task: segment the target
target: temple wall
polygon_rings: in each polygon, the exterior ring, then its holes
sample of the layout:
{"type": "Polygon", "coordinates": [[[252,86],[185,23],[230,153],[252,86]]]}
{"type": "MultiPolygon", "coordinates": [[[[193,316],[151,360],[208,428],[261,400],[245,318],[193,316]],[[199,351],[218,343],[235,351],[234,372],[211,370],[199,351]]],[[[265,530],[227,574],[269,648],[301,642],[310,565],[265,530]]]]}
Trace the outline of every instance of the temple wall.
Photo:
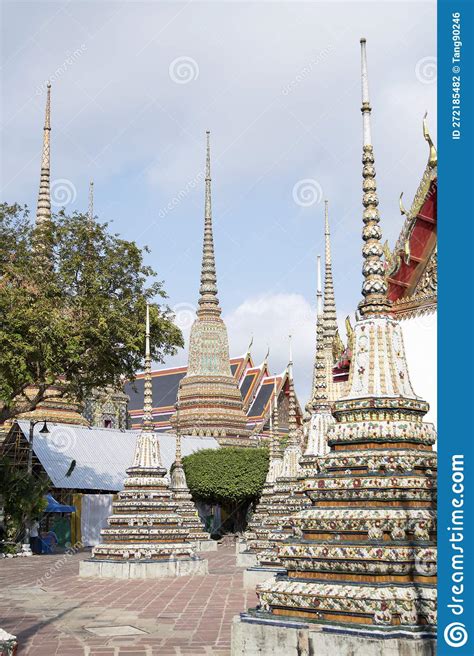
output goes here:
{"type": "Polygon", "coordinates": [[[437,313],[403,320],[400,323],[402,327],[407,360],[410,377],[415,393],[430,404],[430,410],[426,417],[428,421],[432,421],[436,426],[437,420],[437,313]]]}

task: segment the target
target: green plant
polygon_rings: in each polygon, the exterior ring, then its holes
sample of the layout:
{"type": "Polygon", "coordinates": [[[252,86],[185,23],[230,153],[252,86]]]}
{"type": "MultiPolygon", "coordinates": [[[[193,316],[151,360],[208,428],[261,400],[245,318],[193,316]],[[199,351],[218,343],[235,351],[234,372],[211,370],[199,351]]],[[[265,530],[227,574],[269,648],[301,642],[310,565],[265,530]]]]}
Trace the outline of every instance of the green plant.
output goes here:
{"type": "MultiPolygon", "coordinates": [[[[3,203],[0,207],[0,366],[0,422],[26,411],[33,411],[57,382],[61,380],[60,393],[80,401],[94,388],[107,386],[120,387],[124,378],[133,379],[135,372],[143,367],[145,305],[150,299],[167,297],[160,282],[148,282],[156,273],[143,262],[145,249],[110,232],[108,225],[90,221],[87,215],[75,213],[71,217],[61,212],[45,225],[35,228],[29,220],[27,208],[3,203]]],[[[161,362],[165,354],[173,354],[183,343],[181,332],[172,321],[172,314],[167,307],[154,303],[150,308],[152,359],[161,362]]]]}
{"type": "MultiPolygon", "coordinates": [[[[46,475],[28,474],[25,469],[16,467],[6,455],[0,458],[0,496],[3,500],[5,524],[4,535],[4,540],[8,542],[17,542],[20,537],[27,522],[42,514],[47,505],[45,495],[51,484],[46,475]]],[[[13,550],[7,546],[6,551],[13,550]]]]}
{"type": "Polygon", "coordinates": [[[194,498],[204,501],[232,505],[252,501],[259,497],[263,487],[268,469],[269,457],[267,448],[255,448],[224,447],[217,449],[207,449],[199,451],[183,458],[183,465],[188,486],[194,498]]]}

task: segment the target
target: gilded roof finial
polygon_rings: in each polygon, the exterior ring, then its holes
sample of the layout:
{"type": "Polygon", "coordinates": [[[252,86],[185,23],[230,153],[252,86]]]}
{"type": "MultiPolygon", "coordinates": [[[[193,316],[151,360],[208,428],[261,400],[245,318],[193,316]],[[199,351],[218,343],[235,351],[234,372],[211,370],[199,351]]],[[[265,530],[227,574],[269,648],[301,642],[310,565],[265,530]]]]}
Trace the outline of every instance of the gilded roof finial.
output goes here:
{"type": "Polygon", "coordinates": [[[251,339],[247,348],[246,355],[250,355],[252,346],[253,344],[254,338],[253,334],[251,338],[251,339]]]}
{"type": "Polygon", "coordinates": [[[403,192],[400,193],[399,202],[399,208],[402,215],[408,216],[409,214],[405,208],[403,202],[403,192]]]}
{"type": "Polygon", "coordinates": [[[51,85],[48,81],[47,88],[47,93],[45,117],[45,121],[43,131],[43,143],[41,167],[40,182],[37,206],[36,219],[36,226],[40,227],[46,222],[51,220],[50,178],[50,140],[51,124],[50,120],[51,104],[51,85]]]}
{"type": "Polygon", "coordinates": [[[199,306],[197,313],[198,317],[207,314],[220,316],[220,310],[218,296],[213,237],[211,195],[210,147],[210,132],[206,131],[206,137],[207,142],[206,149],[206,166],[205,189],[205,218],[202,262],[199,306]]]}
{"type": "Polygon", "coordinates": [[[268,358],[270,353],[270,348],[268,344],[267,347],[267,351],[263,362],[265,366],[268,362],[268,358]]]}
{"type": "Polygon", "coordinates": [[[88,218],[90,223],[93,223],[94,219],[94,183],[91,179],[89,186],[89,197],[88,218]]]}
{"type": "Polygon", "coordinates": [[[437,151],[432,140],[428,129],[427,122],[427,113],[426,111],[423,120],[423,135],[425,139],[428,143],[430,148],[429,153],[428,166],[433,169],[437,164],[437,151]]]}
{"type": "Polygon", "coordinates": [[[362,114],[363,118],[363,204],[364,208],[363,217],[364,226],[362,236],[365,243],[362,250],[364,261],[362,272],[364,277],[362,288],[364,300],[360,302],[358,307],[362,316],[372,316],[389,312],[390,304],[387,298],[387,284],[383,259],[382,234],[379,223],[378,200],[375,176],[374,158],[371,134],[370,117],[371,109],[369,97],[369,92],[366,49],[366,38],[360,39],[361,47],[362,114]]]}

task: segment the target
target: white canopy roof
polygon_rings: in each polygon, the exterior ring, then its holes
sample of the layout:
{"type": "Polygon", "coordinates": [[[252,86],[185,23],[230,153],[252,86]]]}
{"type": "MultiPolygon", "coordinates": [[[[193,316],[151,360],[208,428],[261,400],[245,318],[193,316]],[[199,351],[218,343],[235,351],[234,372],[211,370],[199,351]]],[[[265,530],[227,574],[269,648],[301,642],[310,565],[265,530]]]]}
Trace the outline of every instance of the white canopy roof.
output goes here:
{"type": "MultiPolygon", "coordinates": [[[[48,422],[49,434],[43,435],[39,432],[43,423],[37,423],[34,429],[33,451],[56,488],[68,488],[90,490],[117,491],[122,490],[127,468],[132,465],[136,441],[139,431],[133,430],[120,430],[52,423],[48,422]],[[73,460],[77,461],[71,476],[65,476],[73,460]]],[[[182,436],[182,455],[185,456],[202,449],[219,448],[219,444],[214,438],[182,436]]],[[[156,433],[160,446],[161,456],[164,467],[169,469],[175,458],[175,447],[176,439],[174,434],[156,433]]],[[[28,440],[30,422],[21,420],[17,422],[24,436],[28,440]]]]}

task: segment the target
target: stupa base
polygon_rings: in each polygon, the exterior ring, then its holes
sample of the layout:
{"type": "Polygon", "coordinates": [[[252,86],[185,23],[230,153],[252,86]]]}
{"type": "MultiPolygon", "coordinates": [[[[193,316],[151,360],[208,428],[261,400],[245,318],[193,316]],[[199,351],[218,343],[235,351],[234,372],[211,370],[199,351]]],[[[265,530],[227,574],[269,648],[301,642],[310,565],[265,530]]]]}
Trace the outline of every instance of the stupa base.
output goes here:
{"type": "Polygon", "coordinates": [[[257,558],[256,553],[246,551],[236,553],[236,567],[243,567],[247,568],[252,567],[257,565],[257,558]]]}
{"type": "Polygon", "coordinates": [[[91,558],[80,562],[79,577],[126,579],[151,579],[186,576],[202,576],[208,574],[208,561],[200,558],[180,558],[156,561],[146,560],[140,561],[136,560],[124,561],[91,558]]]}
{"type": "Polygon", "coordinates": [[[291,618],[274,616],[268,613],[243,613],[234,618],[232,628],[231,656],[307,656],[311,654],[321,656],[436,656],[436,634],[421,627],[417,630],[400,627],[378,627],[370,628],[341,625],[320,624],[295,621],[291,618]]]}
{"type": "Polygon", "coordinates": [[[268,567],[255,565],[257,566],[247,568],[244,573],[243,580],[243,585],[245,589],[255,589],[256,586],[273,577],[277,574],[286,574],[286,570],[280,567],[268,567]]]}

